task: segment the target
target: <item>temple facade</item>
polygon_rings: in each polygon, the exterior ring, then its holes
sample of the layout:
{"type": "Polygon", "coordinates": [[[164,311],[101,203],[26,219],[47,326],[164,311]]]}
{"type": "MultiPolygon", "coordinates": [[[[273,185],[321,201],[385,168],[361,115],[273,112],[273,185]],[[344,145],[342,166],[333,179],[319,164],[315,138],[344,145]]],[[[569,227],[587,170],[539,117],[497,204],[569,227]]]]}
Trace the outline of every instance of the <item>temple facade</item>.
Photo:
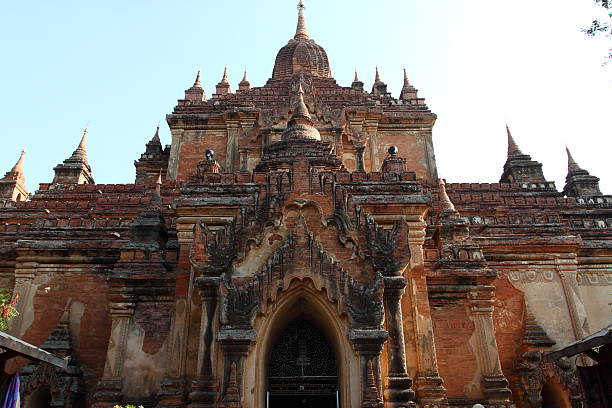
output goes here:
{"type": "Polygon", "coordinates": [[[86,131],[73,154],[54,168],[55,177],[32,194],[26,190],[22,156],[0,182],[0,287],[19,293],[18,316],[12,323],[11,334],[69,359],[68,371],[12,360],[21,373],[24,407],[112,407],[123,402],[150,407],[223,407],[227,408],[332,407],[470,407],[477,402],[489,407],[584,407],[586,399],[575,366],[597,364],[590,358],[550,361],[547,353],[612,324],[612,196],[600,193],[597,177],[580,167],[568,151],[568,175],[562,192],[543,176],[542,165],[523,152],[507,129],[508,153],[499,182],[446,184],[437,174],[432,131],[436,118],[405,75],[400,97],[392,97],[378,72],[371,90],[356,76],[350,86],[339,85],[332,76],[327,52],[308,35],[304,8],[300,0],[296,33],[277,54],[271,78],[262,87],[251,87],[246,74],[234,92],[225,74],[209,97],[200,83],[200,72],[167,119],[173,143],[163,148],[157,131],[136,163],[134,184],[96,184],[86,153],[86,131]]]}

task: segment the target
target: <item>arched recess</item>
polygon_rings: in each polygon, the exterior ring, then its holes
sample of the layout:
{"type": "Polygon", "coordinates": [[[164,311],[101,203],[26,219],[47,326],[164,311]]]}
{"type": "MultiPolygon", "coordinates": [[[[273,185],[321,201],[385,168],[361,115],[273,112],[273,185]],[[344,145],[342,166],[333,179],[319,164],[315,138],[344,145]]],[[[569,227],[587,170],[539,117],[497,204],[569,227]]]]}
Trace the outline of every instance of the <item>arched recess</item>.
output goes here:
{"type": "Polygon", "coordinates": [[[254,377],[246,375],[245,391],[253,390],[254,406],[265,407],[269,358],[272,350],[284,328],[292,322],[302,318],[314,325],[322,332],[333,349],[337,364],[340,405],[344,407],[360,405],[360,375],[351,375],[351,373],[359,373],[359,359],[349,341],[347,319],[340,316],[337,307],[329,301],[325,290],[316,290],[311,280],[307,278],[303,280],[294,279],[290,284],[289,288],[279,295],[274,303],[268,307],[268,314],[256,317],[254,326],[257,333],[257,343],[247,358],[246,367],[255,367],[254,377]]]}
{"type": "Polygon", "coordinates": [[[31,363],[25,366],[20,370],[21,374],[21,397],[24,402],[24,407],[30,407],[34,408],[51,406],[58,407],[67,407],[78,408],[85,407],[85,404],[81,379],[81,370],[76,364],[73,358],[68,365],[68,371],[50,365],[46,363],[31,363]],[[49,405],[45,405],[49,397],[49,405]]]}
{"type": "Polygon", "coordinates": [[[550,377],[543,385],[540,394],[542,399],[541,402],[541,408],[571,408],[571,404],[564,389],[554,378],[550,377]]]}
{"type": "Polygon", "coordinates": [[[40,386],[33,391],[27,398],[27,400],[25,404],[25,408],[47,408],[51,407],[51,403],[53,399],[50,391],[48,387],[44,386],[40,386]]]}
{"type": "Polygon", "coordinates": [[[544,358],[542,350],[531,350],[524,353],[518,363],[519,373],[519,379],[514,390],[517,402],[522,402],[521,406],[532,407],[555,407],[568,408],[584,402],[584,398],[577,373],[569,361],[563,358],[556,362],[552,362],[544,358]]]}
{"type": "Polygon", "coordinates": [[[269,408],[284,408],[288,406],[294,406],[318,408],[337,408],[338,398],[338,374],[336,357],[334,351],[326,337],[316,325],[312,323],[302,315],[285,327],[281,332],[268,357],[267,398],[269,408]]]}

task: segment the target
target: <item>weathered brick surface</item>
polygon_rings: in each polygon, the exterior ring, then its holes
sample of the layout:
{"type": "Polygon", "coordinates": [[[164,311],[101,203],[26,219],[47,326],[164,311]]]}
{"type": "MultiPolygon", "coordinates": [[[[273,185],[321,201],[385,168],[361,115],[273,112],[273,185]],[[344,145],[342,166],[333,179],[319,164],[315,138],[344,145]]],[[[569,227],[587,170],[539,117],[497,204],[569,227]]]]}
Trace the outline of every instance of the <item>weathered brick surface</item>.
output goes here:
{"type": "MultiPolygon", "coordinates": [[[[324,50],[299,35],[279,53],[273,77],[263,86],[243,87],[235,94],[224,80],[208,100],[198,78],[167,119],[175,143],[165,150],[155,135],[136,164],[136,184],[105,184],[43,183],[29,201],[0,199],[0,286],[16,290],[24,297],[19,305],[32,305],[19,320],[24,340],[42,345],[68,305],[75,355],[85,377],[84,398],[99,407],[111,407],[125,398],[142,399],[162,407],[208,404],[207,397],[234,407],[236,395],[243,395],[243,406],[262,406],[267,385],[266,361],[271,345],[291,318],[309,318],[324,328],[341,357],[340,390],[342,406],[360,406],[367,397],[376,406],[375,383],[379,382],[378,397],[402,407],[412,398],[427,406],[509,405],[507,379],[512,379],[515,402],[523,404],[529,392],[523,366],[531,352],[550,349],[550,342],[566,343],[596,330],[590,322],[607,322],[600,310],[610,300],[597,297],[612,287],[612,198],[595,189],[595,179],[575,167],[564,193],[540,176],[540,164],[522,156],[508,160],[504,174],[520,183],[438,183],[431,132],[436,118],[406,78],[400,99],[393,97],[379,76],[370,94],[359,80],[344,88],[331,77],[324,50]],[[357,172],[357,152],[363,150],[365,171],[357,172]],[[526,177],[517,177],[524,164],[532,170],[526,177]],[[205,149],[216,151],[203,165],[205,149]],[[399,147],[399,156],[387,153],[392,145],[399,147]],[[361,391],[370,373],[368,394],[361,391]],[[525,326],[536,339],[526,339],[525,326]]],[[[568,395],[577,389],[570,374],[560,391],[568,395]]],[[[538,372],[553,375],[551,366],[538,362],[538,372]]],[[[18,173],[10,172],[11,192],[18,173]]]]}
{"type": "Polygon", "coordinates": [[[524,294],[514,287],[511,284],[506,276],[502,276],[494,282],[496,289],[494,308],[495,333],[499,351],[501,365],[504,373],[507,377],[513,375],[516,368],[516,361],[520,358],[523,335],[524,321],[524,294]]]}
{"type": "Polygon", "coordinates": [[[89,274],[66,276],[66,274],[49,274],[49,280],[39,285],[34,296],[33,310],[21,313],[33,314],[33,321],[31,326],[27,328],[23,336],[24,340],[36,345],[42,344],[57,325],[68,303],[71,312],[70,317],[74,355],[84,373],[87,386],[92,389],[102,374],[106,357],[103,351],[107,349],[110,330],[110,321],[108,309],[107,287],[104,276],[89,274]]]}
{"type": "Polygon", "coordinates": [[[467,306],[463,301],[453,302],[444,305],[433,302],[431,311],[435,337],[436,355],[440,372],[449,397],[465,397],[472,398],[480,396],[479,389],[476,385],[479,381],[478,370],[473,341],[471,341],[474,330],[474,323],[470,320],[467,306]]]}

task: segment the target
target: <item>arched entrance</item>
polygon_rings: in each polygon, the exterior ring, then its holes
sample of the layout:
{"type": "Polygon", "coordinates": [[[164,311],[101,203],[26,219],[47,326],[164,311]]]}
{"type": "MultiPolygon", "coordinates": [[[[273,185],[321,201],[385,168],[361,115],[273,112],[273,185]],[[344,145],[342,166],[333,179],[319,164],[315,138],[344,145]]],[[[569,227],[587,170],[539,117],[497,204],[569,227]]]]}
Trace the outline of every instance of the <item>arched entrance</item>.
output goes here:
{"type": "Polygon", "coordinates": [[[308,408],[312,407],[321,408],[337,408],[339,405],[337,361],[333,349],[321,331],[314,325],[307,320],[300,318],[291,323],[284,329],[273,347],[269,357],[267,389],[267,404],[269,408],[292,407],[308,408]]]}
{"type": "Polygon", "coordinates": [[[541,405],[542,408],[568,408],[572,406],[567,399],[565,393],[559,384],[551,380],[550,380],[544,384],[541,391],[542,404],[541,405]]]}
{"type": "Polygon", "coordinates": [[[51,406],[52,397],[50,392],[47,387],[40,387],[35,390],[30,396],[27,401],[26,408],[47,408],[51,406]]]}

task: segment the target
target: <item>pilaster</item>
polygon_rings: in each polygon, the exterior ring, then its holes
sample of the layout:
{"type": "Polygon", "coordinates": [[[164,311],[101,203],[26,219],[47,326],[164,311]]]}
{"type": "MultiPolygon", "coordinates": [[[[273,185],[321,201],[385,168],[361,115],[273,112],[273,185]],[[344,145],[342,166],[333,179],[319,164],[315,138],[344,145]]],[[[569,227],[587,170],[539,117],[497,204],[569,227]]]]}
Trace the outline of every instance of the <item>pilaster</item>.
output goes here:
{"type": "Polygon", "coordinates": [[[388,373],[386,380],[386,387],[384,392],[385,408],[415,407],[414,400],[415,394],[412,388],[412,379],[408,376],[406,367],[405,348],[401,299],[408,281],[400,276],[386,276],[384,279],[384,288],[385,324],[389,334],[387,345],[388,373]]]}
{"type": "Polygon", "coordinates": [[[498,351],[493,322],[493,299],[495,290],[495,286],[482,285],[474,288],[468,294],[469,305],[475,328],[476,343],[478,348],[476,355],[481,371],[481,381],[483,392],[488,403],[497,406],[510,406],[510,400],[511,392],[508,387],[508,382],[503,373],[501,367],[498,351]]]}
{"type": "Polygon", "coordinates": [[[194,273],[192,269],[188,278],[190,283],[186,293],[176,293],[175,308],[169,337],[168,350],[169,359],[168,357],[167,375],[162,382],[160,394],[160,401],[157,408],[176,407],[183,407],[185,403],[187,386],[186,375],[187,345],[187,339],[189,331],[193,290],[194,273]]]}
{"type": "Polygon", "coordinates": [[[417,372],[414,382],[414,386],[419,406],[426,408],[449,406],[446,397],[446,390],[443,385],[443,379],[440,377],[437,364],[436,351],[426,278],[424,270],[423,245],[425,240],[427,223],[420,216],[418,221],[408,222],[409,230],[409,242],[411,254],[409,284],[408,283],[410,301],[407,307],[404,307],[404,312],[411,313],[414,324],[414,333],[417,359],[416,363],[417,372]]]}
{"type": "MultiPolygon", "coordinates": [[[[38,266],[38,262],[19,262],[19,259],[15,269],[15,286],[13,292],[19,295],[19,299],[15,307],[18,310],[33,310],[33,302],[32,283],[36,274],[36,270],[38,266]]],[[[25,314],[21,313],[11,322],[9,333],[21,339],[27,328],[24,325],[25,314]]]]}
{"type": "Polygon", "coordinates": [[[248,155],[249,149],[247,148],[242,147],[238,149],[239,154],[240,172],[244,172],[248,171],[248,155]]]}
{"type": "Polygon", "coordinates": [[[184,129],[180,128],[171,128],[172,143],[171,146],[170,155],[168,163],[167,176],[166,176],[168,180],[176,180],[178,173],[179,158],[180,152],[184,131],[184,129]]]}
{"type": "Polygon", "coordinates": [[[375,172],[380,170],[381,162],[378,151],[379,151],[379,137],[377,133],[378,127],[378,120],[366,120],[364,126],[364,130],[366,133],[369,146],[369,151],[371,162],[371,167],[370,171],[375,172]]]}
{"type": "Polygon", "coordinates": [[[585,336],[585,330],[589,331],[587,316],[585,314],[582,320],[575,300],[581,301],[576,278],[577,272],[577,259],[574,257],[571,258],[555,258],[555,265],[560,278],[561,284],[566,302],[575,339],[578,340],[585,336]]]}
{"type": "Polygon", "coordinates": [[[238,137],[240,126],[240,122],[237,120],[227,120],[226,123],[227,135],[226,158],[226,163],[224,168],[225,172],[233,172],[236,170],[235,166],[236,158],[238,151],[237,145],[238,141],[238,137]]]}
{"type": "Polygon", "coordinates": [[[364,158],[365,146],[360,144],[355,144],[354,148],[356,152],[355,156],[356,160],[356,172],[365,172],[365,165],[364,158]]]}
{"type": "Polygon", "coordinates": [[[198,287],[202,302],[201,322],[200,327],[198,353],[197,372],[196,377],[192,383],[192,391],[189,396],[191,402],[189,407],[196,408],[214,407],[218,396],[218,382],[214,375],[213,364],[214,318],[216,311],[218,300],[218,289],[220,278],[214,277],[202,277],[196,279],[196,286],[198,287]]]}
{"type": "Polygon", "coordinates": [[[380,364],[380,356],[384,343],[388,337],[388,332],[380,329],[350,329],[349,336],[354,348],[357,352],[360,360],[360,373],[361,377],[362,401],[361,408],[381,408],[384,406],[381,398],[382,390],[382,382],[380,364]]]}
{"type": "Polygon", "coordinates": [[[110,305],[110,311],[112,322],[111,331],[104,370],[103,376],[97,385],[97,390],[94,396],[94,407],[99,408],[110,408],[123,402],[122,382],[126,343],[128,328],[133,315],[135,306],[134,299],[127,297],[123,302],[112,302],[110,305]]]}
{"type": "Polygon", "coordinates": [[[251,328],[233,328],[225,327],[217,334],[217,339],[220,343],[224,358],[224,374],[221,401],[218,408],[243,408],[243,382],[244,362],[249,350],[250,344],[256,340],[256,332],[251,328]]]}

